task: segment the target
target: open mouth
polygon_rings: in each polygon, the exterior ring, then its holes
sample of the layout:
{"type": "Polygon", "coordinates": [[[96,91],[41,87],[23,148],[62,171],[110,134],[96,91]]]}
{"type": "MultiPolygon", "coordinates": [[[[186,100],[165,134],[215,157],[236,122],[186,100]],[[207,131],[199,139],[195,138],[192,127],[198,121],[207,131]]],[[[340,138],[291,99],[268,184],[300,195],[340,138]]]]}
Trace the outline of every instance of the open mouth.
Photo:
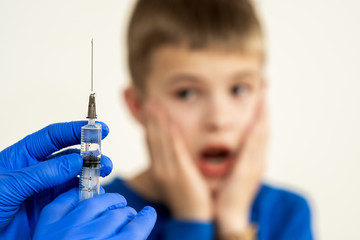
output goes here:
{"type": "Polygon", "coordinates": [[[199,158],[198,165],[202,173],[207,176],[212,177],[217,177],[222,176],[226,174],[230,171],[233,161],[233,155],[234,155],[230,149],[225,146],[209,146],[204,149],[200,154],[199,158]]]}
{"type": "Polygon", "coordinates": [[[220,163],[224,161],[229,156],[230,152],[228,149],[222,148],[209,148],[204,151],[201,153],[203,160],[212,163],[220,163]]]}

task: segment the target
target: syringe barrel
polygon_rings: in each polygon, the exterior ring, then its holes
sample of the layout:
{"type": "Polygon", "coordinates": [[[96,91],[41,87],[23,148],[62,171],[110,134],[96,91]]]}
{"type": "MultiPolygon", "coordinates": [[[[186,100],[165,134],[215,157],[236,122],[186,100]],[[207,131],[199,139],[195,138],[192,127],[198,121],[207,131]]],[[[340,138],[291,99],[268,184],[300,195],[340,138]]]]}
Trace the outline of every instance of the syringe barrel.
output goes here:
{"type": "Polygon", "coordinates": [[[93,197],[99,194],[100,187],[99,178],[99,172],[101,156],[101,141],[102,135],[101,124],[95,123],[95,119],[90,119],[88,124],[82,127],[81,132],[81,155],[83,159],[83,167],[80,175],[79,188],[79,201],[89,198],[93,197]]]}

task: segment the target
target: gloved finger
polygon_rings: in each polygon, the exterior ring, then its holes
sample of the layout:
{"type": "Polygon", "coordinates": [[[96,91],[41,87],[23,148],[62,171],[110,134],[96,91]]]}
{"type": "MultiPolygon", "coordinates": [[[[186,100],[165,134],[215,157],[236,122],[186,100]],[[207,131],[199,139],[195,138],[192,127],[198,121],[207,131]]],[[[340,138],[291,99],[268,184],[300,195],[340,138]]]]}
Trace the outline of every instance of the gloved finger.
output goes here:
{"type": "Polygon", "coordinates": [[[60,195],[61,194],[68,191],[73,188],[78,188],[79,186],[79,179],[77,176],[75,177],[63,184],[62,184],[50,189],[51,194],[52,198],[53,199],[60,195]]]}
{"type": "Polygon", "coordinates": [[[121,229],[119,234],[118,234],[114,237],[108,239],[115,240],[131,239],[134,240],[142,240],[147,239],[153,228],[156,221],[157,216],[156,212],[153,207],[147,206],[146,206],[137,214],[133,220],[129,222],[126,226],[121,229]]]}
{"type": "Polygon", "coordinates": [[[87,199],[80,202],[77,207],[63,219],[71,225],[77,224],[82,224],[96,218],[100,215],[105,211],[125,207],[127,203],[125,198],[121,195],[116,193],[106,193],[97,196],[93,198],[87,199]]]}
{"type": "Polygon", "coordinates": [[[107,176],[111,173],[113,168],[113,164],[110,158],[105,155],[102,154],[101,156],[100,169],[100,175],[101,177],[105,177],[107,176]]]}
{"type": "Polygon", "coordinates": [[[72,179],[78,174],[80,173],[82,166],[82,158],[77,154],[70,154],[34,165],[20,170],[16,170],[12,172],[13,178],[17,180],[14,183],[14,187],[16,190],[17,196],[12,196],[20,202],[24,201],[25,199],[42,190],[62,184],[72,179]]]}
{"type": "MultiPolygon", "coordinates": [[[[100,171],[100,175],[101,177],[105,177],[109,175],[111,172],[113,168],[113,164],[110,158],[107,156],[103,154],[101,154],[100,171]]],[[[46,158],[47,160],[51,159],[68,154],[75,153],[81,154],[80,153],[80,149],[67,149],[65,150],[51,155],[46,158]]]]}
{"type": "MultiPolygon", "coordinates": [[[[111,236],[114,236],[115,233],[119,232],[121,228],[122,228],[134,218],[137,213],[133,208],[129,207],[123,207],[125,208],[120,208],[104,212],[101,216],[90,222],[80,226],[79,227],[87,229],[86,234],[83,238],[91,238],[95,235],[97,239],[105,239],[111,236]],[[98,230],[101,229],[101,231],[98,230]]],[[[128,238],[131,239],[133,238],[128,238]]]]}
{"type": "Polygon", "coordinates": [[[77,206],[79,199],[79,190],[78,188],[74,188],[60,195],[42,209],[39,220],[38,224],[50,224],[59,220],[62,218],[77,206]]]}
{"type": "MultiPolygon", "coordinates": [[[[74,121],[72,122],[60,123],[52,124],[26,137],[17,144],[24,145],[24,148],[27,149],[29,155],[37,159],[42,159],[46,157],[52,153],[57,151],[63,148],[77,144],[80,144],[81,136],[81,127],[87,124],[87,121],[74,121]]],[[[102,126],[102,138],[104,138],[108,135],[109,131],[108,127],[105,123],[99,122],[102,126]]]]}
{"type": "MultiPolygon", "coordinates": [[[[59,220],[73,209],[78,204],[79,200],[79,180],[78,178],[74,178],[69,181],[73,182],[74,186],[68,185],[69,189],[65,190],[65,188],[62,193],[57,193],[58,196],[50,203],[44,207],[41,213],[42,214],[44,219],[48,219],[47,224],[58,221],[59,220]]],[[[105,192],[104,188],[100,186],[100,194],[104,194],[105,192]]]]}

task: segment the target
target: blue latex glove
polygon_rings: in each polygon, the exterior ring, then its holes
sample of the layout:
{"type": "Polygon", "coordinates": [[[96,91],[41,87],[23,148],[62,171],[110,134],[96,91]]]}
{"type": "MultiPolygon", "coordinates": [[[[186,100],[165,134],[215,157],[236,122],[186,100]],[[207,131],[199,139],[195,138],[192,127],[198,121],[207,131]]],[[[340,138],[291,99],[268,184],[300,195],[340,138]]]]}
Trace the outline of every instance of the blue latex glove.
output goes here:
{"type": "MultiPolygon", "coordinates": [[[[19,209],[23,208],[22,203],[27,199],[25,207],[31,234],[34,229],[39,213],[44,205],[48,203],[59,194],[75,186],[78,187],[78,181],[75,177],[80,173],[82,166],[82,159],[76,150],[71,150],[51,156],[49,161],[49,155],[63,148],[80,143],[81,133],[81,127],[87,124],[87,121],[77,121],[79,122],[59,123],[50,125],[39,131],[26,137],[17,143],[0,152],[0,238],[2,232],[10,222],[15,219],[17,214],[24,216],[19,209]]],[[[112,161],[104,155],[101,160],[101,176],[109,175],[112,169],[112,161]]],[[[106,137],[110,129],[102,122],[102,136],[106,137]]]]}
{"type": "Polygon", "coordinates": [[[150,233],[154,225],[156,218],[156,213],[154,209],[150,207],[146,207],[137,214],[135,210],[130,207],[126,207],[126,199],[117,193],[102,194],[93,198],[82,201],[78,204],[78,189],[73,189],[59,196],[52,202],[43,208],[35,232],[33,239],[37,240],[58,239],[98,239],[145,240],[150,233]]]}

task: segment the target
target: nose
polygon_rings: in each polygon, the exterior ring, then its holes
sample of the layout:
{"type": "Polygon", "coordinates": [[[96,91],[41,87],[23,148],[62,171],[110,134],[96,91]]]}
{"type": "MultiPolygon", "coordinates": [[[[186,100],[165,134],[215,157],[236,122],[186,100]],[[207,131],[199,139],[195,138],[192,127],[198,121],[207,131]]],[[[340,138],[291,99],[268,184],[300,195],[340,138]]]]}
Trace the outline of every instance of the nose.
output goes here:
{"type": "Polygon", "coordinates": [[[203,125],[208,132],[215,132],[226,131],[230,129],[231,127],[231,123],[232,115],[235,114],[231,112],[231,108],[229,103],[227,102],[225,97],[220,95],[221,96],[216,96],[209,98],[203,109],[204,114],[203,115],[203,121],[204,125],[203,125]]]}

